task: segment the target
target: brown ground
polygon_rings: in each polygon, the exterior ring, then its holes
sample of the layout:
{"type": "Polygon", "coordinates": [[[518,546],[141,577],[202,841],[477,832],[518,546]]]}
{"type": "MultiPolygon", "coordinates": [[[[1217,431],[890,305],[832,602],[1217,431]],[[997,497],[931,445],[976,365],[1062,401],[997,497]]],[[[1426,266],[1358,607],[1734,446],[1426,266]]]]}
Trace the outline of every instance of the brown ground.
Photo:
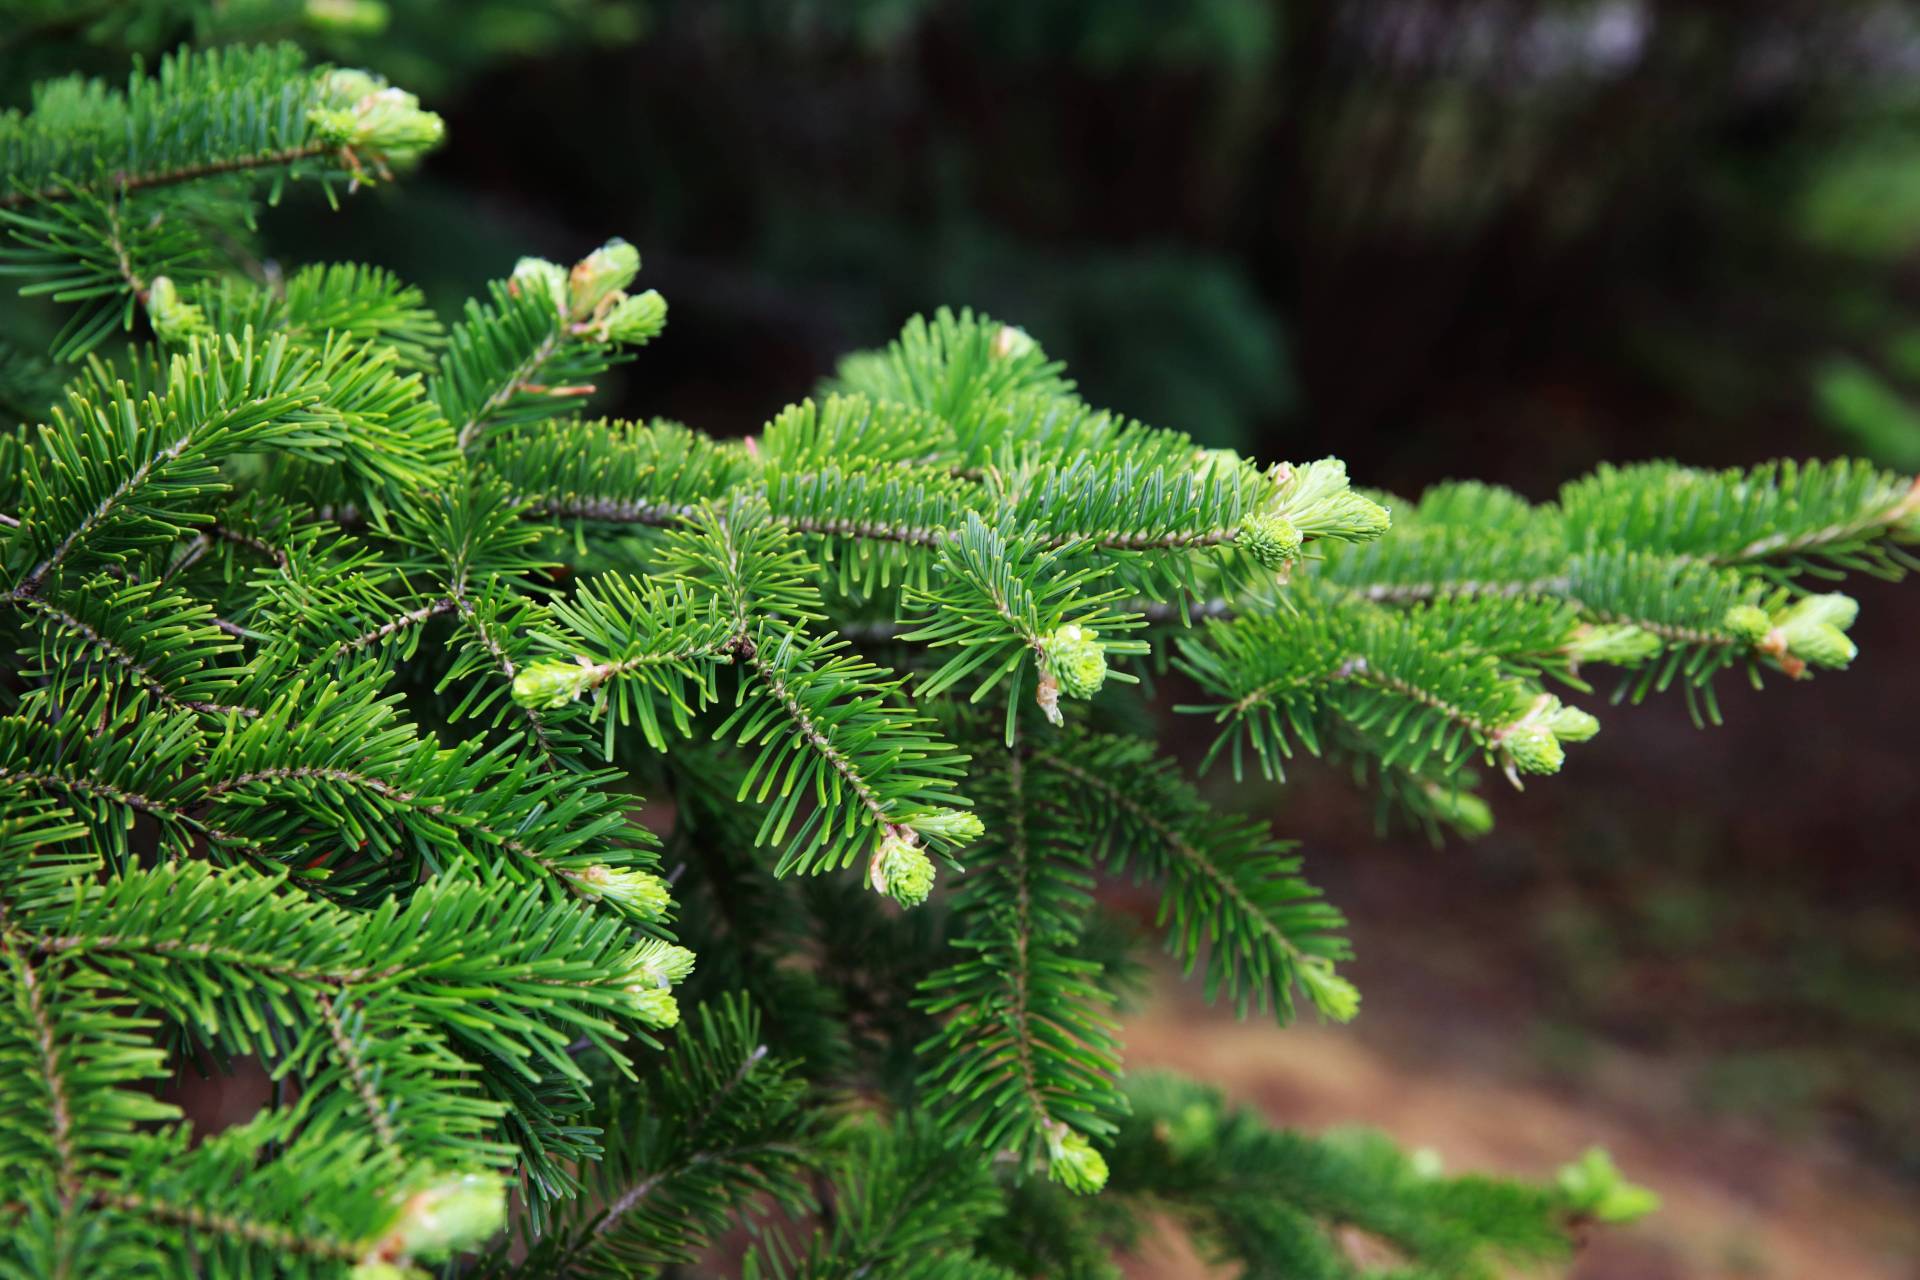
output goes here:
{"type": "MultiPolygon", "coordinates": [[[[1165,1067],[1214,1083],[1278,1122],[1312,1131],[1355,1123],[1381,1129],[1412,1148],[1432,1148],[1452,1171],[1485,1170],[1542,1178],[1592,1144],[1607,1146],[1630,1177],[1663,1195],[1664,1210],[1639,1226],[1597,1235],[1570,1274],[1578,1280],[1907,1280],[1920,1276],[1920,1194],[1827,1141],[1781,1137],[1749,1119],[1701,1116],[1671,1062],[1623,1049],[1601,1048],[1577,1091],[1545,1084],[1511,1046],[1526,1043],[1523,1020],[1495,1012],[1477,1027],[1429,1001],[1371,996],[1359,1021],[1348,1027],[1301,1025],[1283,1031],[1256,1019],[1237,1023],[1230,1009],[1208,1007],[1174,977],[1162,976],[1152,999],[1128,1021],[1125,1035],[1129,1070],[1165,1067]]],[[[1168,1280],[1209,1274],[1180,1240],[1170,1240],[1132,1263],[1130,1275],[1168,1280]]]]}

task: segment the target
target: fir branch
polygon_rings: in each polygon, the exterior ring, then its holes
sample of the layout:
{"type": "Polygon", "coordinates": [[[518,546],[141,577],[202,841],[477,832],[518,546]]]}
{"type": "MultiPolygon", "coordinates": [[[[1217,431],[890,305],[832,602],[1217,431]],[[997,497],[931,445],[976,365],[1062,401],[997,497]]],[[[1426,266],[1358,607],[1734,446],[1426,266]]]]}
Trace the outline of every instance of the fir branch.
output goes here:
{"type": "Polygon", "coordinates": [[[452,595],[435,599],[422,606],[402,613],[385,622],[347,640],[342,645],[343,652],[351,652],[377,645],[409,628],[416,627],[432,619],[457,610],[458,602],[452,595]]]}
{"type": "Polygon", "coordinates": [[[469,449],[489,419],[517,396],[524,394],[591,394],[592,387],[550,389],[533,385],[534,379],[558,352],[565,337],[564,331],[556,328],[544,338],[498,381],[498,385],[456,426],[456,443],[463,452],[469,449]]]}
{"type": "MultiPolygon", "coordinates": [[[[480,615],[471,596],[462,586],[453,592],[456,611],[463,622],[469,626],[487,656],[510,688],[519,670],[502,637],[496,633],[491,623],[480,615]]],[[[558,745],[538,709],[515,703],[516,708],[525,721],[544,758],[550,763],[557,763],[560,758],[558,745]]]]}
{"type": "Polygon", "coordinates": [[[1033,1047],[1037,1039],[1031,1021],[1031,993],[1034,980],[1030,951],[1035,931],[1029,863],[1032,854],[1026,829],[1024,769],[1019,750],[1009,755],[1007,770],[1009,828],[1006,845],[1010,860],[1009,877],[1013,890],[1013,911],[1009,931],[1014,958],[1006,980],[1010,1002],[1008,1020],[1013,1031],[1018,1087],[1041,1127],[1056,1123],[1041,1089],[1033,1058],[1033,1047]]]}
{"type": "Polygon", "coordinates": [[[613,524],[633,524],[654,527],[673,527],[694,516],[699,508],[689,504],[661,504],[605,498],[579,498],[571,500],[542,498],[533,498],[527,501],[526,511],[535,518],[590,521],[613,524]]]}
{"type": "MultiPolygon", "coordinates": [[[[17,601],[17,607],[78,639],[90,652],[128,673],[137,686],[165,705],[209,715],[258,716],[257,709],[238,704],[180,696],[155,671],[153,666],[82,618],[56,605],[32,596],[24,596],[17,601]]],[[[180,635],[170,629],[168,639],[177,644],[180,635]]],[[[182,604],[186,601],[166,601],[182,604]]]]}
{"type": "Polygon", "coordinates": [[[160,1223],[185,1226],[208,1235],[266,1247],[280,1253],[354,1262],[366,1257],[375,1240],[344,1240],[322,1235],[301,1233],[274,1223],[257,1221],[237,1214],[204,1210],[194,1205],[173,1203],[147,1194],[103,1189],[92,1193],[94,1203],[160,1223]]]}
{"type": "Polygon", "coordinates": [[[1241,885],[1206,852],[1123,789],[1065,759],[1050,755],[1045,758],[1049,767],[1060,772],[1152,833],[1168,851],[1230,906],[1234,917],[1247,922],[1262,941],[1297,964],[1309,960],[1309,954],[1262,910],[1254,905],[1241,885]]]}
{"type": "Polygon", "coordinates": [[[922,980],[916,1005],[942,1022],[938,1034],[917,1048],[925,1061],[919,1081],[945,1127],[980,1149],[1009,1152],[1024,1164],[1044,1157],[1049,1176],[1078,1192],[1097,1191],[1105,1173],[1087,1139],[1108,1133],[1118,1101],[1112,1082],[1119,1069],[1107,994],[1093,982],[1100,967],[1075,955],[1075,945],[1091,907],[1083,839],[1054,794],[1043,794],[1019,743],[1008,755],[996,788],[978,797],[988,824],[955,909],[958,931],[951,944],[966,957],[922,980]]]}
{"type": "Polygon", "coordinates": [[[340,154],[338,144],[319,141],[256,155],[227,157],[148,172],[114,171],[88,183],[62,181],[32,190],[16,190],[0,195],[0,208],[19,208],[35,204],[51,203],[89,196],[122,196],[135,192],[197,181],[207,178],[293,166],[305,161],[340,154]]]}
{"type": "Polygon", "coordinates": [[[316,996],[315,1002],[340,1061],[348,1074],[381,1149],[388,1157],[397,1161],[400,1157],[397,1135],[387,1109],[380,1099],[366,1065],[352,1042],[330,996],[322,992],[316,996]]]}
{"type": "Polygon", "coordinates": [[[38,1074],[46,1093],[50,1121],[48,1137],[55,1158],[54,1175],[64,1223],[79,1207],[80,1169],[72,1137],[73,1113],[60,1063],[54,1029],[42,983],[31,961],[19,953],[17,936],[7,916],[4,904],[0,904],[0,943],[5,946],[23,996],[23,1004],[29,1023],[38,1074]]]}
{"type": "Polygon", "coordinates": [[[412,965],[390,964],[381,966],[317,967],[289,963],[270,952],[246,949],[198,939],[154,937],[140,934],[91,932],[83,934],[50,935],[40,934],[21,935],[26,946],[50,954],[77,952],[92,954],[118,952],[163,958],[176,956],[214,964],[231,965],[301,983],[344,988],[388,981],[411,973],[412,965]]]}
{"type": "Polygon", "coordinates": [[[764,686],[792,722],[796,733],[844,782],[881,827],[891,833],[895,829],[889,820],[889,809],[880,799],[860,767],[836,746],[809,709],[791,690],[782,669],[766,659],[755,641],[743,635],[734,640],[732,649],[762,681],[764,686]]]}

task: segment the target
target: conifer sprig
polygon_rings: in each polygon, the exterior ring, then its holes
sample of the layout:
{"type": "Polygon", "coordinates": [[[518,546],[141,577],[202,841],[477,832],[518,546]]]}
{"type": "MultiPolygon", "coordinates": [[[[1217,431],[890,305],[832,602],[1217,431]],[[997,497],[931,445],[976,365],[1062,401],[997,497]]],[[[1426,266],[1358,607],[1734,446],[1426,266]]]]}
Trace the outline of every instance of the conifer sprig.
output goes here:
{"type": "Polygon", "coordinates": [[[1584,1159],[1555,1192],[1437,1176],[1378,1143],[1277,1135],[1186,1085],[1126,1086],[1114,1010],[1136,969],[1133,934],[1097,907],[1102,875],[1153,881],[1168,950],[1242,1011],[1357,1013],[1342,918],[1307,882],[1293,846],[1194,785],[1127,725],[1142,676],[1166,677],[1220,726],[1213,752],[1277,775],[1296,747],[1337,757],[1388,804],[1433,828],[1486,829],[1474,766],[1545,776],[1599,723],[1573,704],[1598,667],[1619,667],[1628,700],[1676,686],[1709,718],[1719,673],[1806,675],[1854,660],[1852,600],[1807,588],[1852,571],[1898,575],[1920,530],[1913,482],[1858,463],[1604,469],[1541,505],[1484,485],[1442,485],[1410,504],[1355,490],[1338,459],[1264,465],[1089,406],[1029,334],[965,310],[916,320],[746,441],[582,415],[610,372],[663,330],[667,310],[619,239],[567,266],[526,258],[446,326],[410,284],[379,268],[313,264],[268,285],[207,245],[244,245],[255,198],[305,180],[331,192],[385,177],[438,140],[440,121],[401,90],[275,48],[177,54],[120,90],[62,80],[0,123],[2,266],[74,309],[49,361],[9,362],[0,407],[28,424],[0,433],[0,738],[0,1269],[34,1275],[208,1272],[418,1280],[421,1264],[530,1276],[634,1274],[689,1264],[740,1220],[765,1214],[749,1276],[1098,1274],[1129,1234],[1091,1195],[1176,1215],[1222,1261],[1352,1276],[1329,1225],[1373,1233],[1427,1275],[1482,1277],[1496,1261],[1555,1257],[1573,1223],[1632,1216],[1648,1202],[1601,1159],[1584,1159]],[[218,1068],[253,1054],[280,1085],[276,1104],[216,1135],[195,1130],[151,1088],[190,1059],[218,1068]]]}
{"type": "Polygon", "coordinates": [[[151,75],[137,69],[122,92],[78,76],[37,86],[30,111],[0,114],[0,226],[10,241],[0,251],[0,274],[30,277],[26,291],[81,305],[55,344],[57,358],[76,359],[144,311],[156,335],[173,340],[211,331],[204,310],[181,294],[181,285],[211,273],[220,263],[208,244],[241,240],[252,219],[254,186],[266,181],[275,200],[288,182],[316,181],[328,192],[382,179],[439,142],[443,123],[411,95],[361,71],[306,67],[304,55],[292,46],[236,48],[169,54],[151,75]]]}

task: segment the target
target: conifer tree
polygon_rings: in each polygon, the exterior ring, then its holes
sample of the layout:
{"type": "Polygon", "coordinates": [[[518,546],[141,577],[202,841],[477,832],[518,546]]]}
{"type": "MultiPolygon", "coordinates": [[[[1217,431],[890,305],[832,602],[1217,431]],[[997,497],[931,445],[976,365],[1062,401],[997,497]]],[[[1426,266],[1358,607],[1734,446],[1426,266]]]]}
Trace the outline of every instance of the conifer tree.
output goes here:
{"type": "Polygon", "coordinates": [[[175,54],[117,88],[73,78],[39,86],[30,110],[1,118],[3,268],[67,317],[49,352],[8,358],[0,481],[0,1272],[10,1275],[446,1275],[1105,1276],[1153,1209],[1253,1277],[1373,1275],[1346,1242],[1368,1236],[1409,1276],[1491,1277],[1504,1262],[1563,1259],[1587,1225],[1632,1219],[1652,1202],[1595,1152],[1541,1186],[1448,1175],[1376,1137],[1278,1131],[1196,1082],[1125,1074],[1118,1017],[1140,942],[1099,904],[1103,877],[1152,882],[1165,948],[1242,1017],[1356,1016],[1343,921],[1265,822],[1217,810],[1141,727],[1141,689],[1169,685],[1213,743],[1208,766],[1279,776],[1300,751],[1344,761],[1392,817],[1472,835],[1491,821],[1482,787],[1552,775],[1596,729],[1592,680],[1628,703],[1672,691],[1709,720],[1722,677],[1800,680],[1850,664],[1855,606],[1831,580],[1907,570],[1920,516],[1914,483],[1860,463],[1781,463],[1717,473],[1662,463],[1599,470],[1543,504],[1468,482],[1405,500],[1353,487],[1339,460],[1252,461],[1093,407],[1021,329],[965,311],[917,319],[745,441],[591,414],[597,380],[662,332],[668,310],[620,239],[564,264],[523,258],[449,323],[382,269],[320,262],[262,281],[234,268],[259,202],[311,187],[336,200],[403,175],[442,125],[405,90],[267,46],[175,54]],[[272,1104],[220,1131],[193,1125],[157,1086],[182,1071],[230,1074],[251,1057],[272,1077],[272,1104]]]}

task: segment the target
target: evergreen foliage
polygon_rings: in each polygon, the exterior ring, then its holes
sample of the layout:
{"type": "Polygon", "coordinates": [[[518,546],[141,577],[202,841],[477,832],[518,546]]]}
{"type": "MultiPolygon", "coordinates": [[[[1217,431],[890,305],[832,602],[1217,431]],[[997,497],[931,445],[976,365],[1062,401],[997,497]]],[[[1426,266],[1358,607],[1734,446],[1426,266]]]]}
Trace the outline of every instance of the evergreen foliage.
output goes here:
{"type": "Polygon", "coordinates": [[[1135,978],[1134,938],[1098,905],[1103,874],[1153,882],[1167,949],[1244,1014],[1355,1016],[1342,921],[1263,822],[1219,811],[1138,726],[1138,681],[1191,682],[1223,758],[1274,774],[1299,749],[1349,762],[1393,814],[1474,833],[1489,821],[1472,766],[1546,776],[1600,726],[1573,698],[1605,667],[1627,701],[1676,687],[1710,718],[1719,674],[1803,678],[1853,659],[1851,600],[1816,588],[1849,572],[1900,574],[1920,525],[1914,484],[1860,463],[1781,463],[1730,473],[1659,464],[1599,471],[1543,505],[1467,482],[1406,502],[1355,490],[1335,458],[1265,466],[1091,407],[1028,334],[966,311],[917,320],[747,441],[584,415],[598,378],[662,331],[667,308],[617,239],[568,267],[526,258],[445,326],[406,283],[374,267],[320,264],[259,281],[222,256],[244,242],[255,204],[305,180],[336,197],[400,169],[441,134],[410,94],[277,48],[176,54],[120,91],[77,78],[40,87],[32,111],[0,120],[6,265],[70,316],[52,350],[0,380],[23,419],[0,443],[0,952],[0,1270],[17,1275],[278,1274],[393,1279],[448,1260],[449,1274],[628,1275],[724,1256],[736,1222],[755,1227],[740,1273],[768,1277],[1103,1275],[1152,1208],[1252,1275],[1357,1276],[1383,1248],[1403,1275],[1485,1277],[1502,1261],[1563,1257],[1578,1226],[1642,1213],[1648,1200],[1593,1156],[1548,1188],[1445,1176],[1376,1137],[1276,1133],[1195,1084],[1124,1079],[1115,1011],[1135,978]],[[275,1081],[274,1105],[218,1133],[194,1128],[157,1085],[183,1069],[225,1073],[249,1056],[275,1081]]]}

